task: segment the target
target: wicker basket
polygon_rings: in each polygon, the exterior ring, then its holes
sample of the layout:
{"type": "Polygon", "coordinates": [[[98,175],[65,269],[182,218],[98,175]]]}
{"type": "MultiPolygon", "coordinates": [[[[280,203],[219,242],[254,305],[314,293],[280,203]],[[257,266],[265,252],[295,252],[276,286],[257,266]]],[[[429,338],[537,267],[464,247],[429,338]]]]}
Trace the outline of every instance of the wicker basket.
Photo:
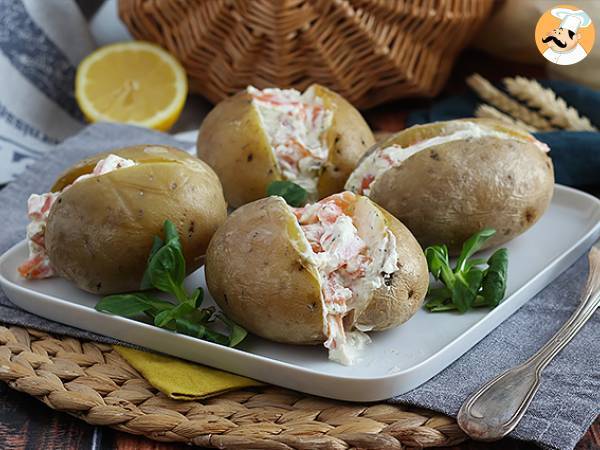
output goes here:
{"type": "Polygon", "coordinates": [[[178,57],[188,72],[191,89],[216,102],[252,84],[260,88],[271,86],[305,88],[315,81],[337,91],[358,107],[364,108],[397,98],[413,96],[432,96],[438,93],[446,80],[456,56],[487,17],[493,5],[492,0],[215,0],[119,0],[119,14],[136,38],[154,42],[166,48],[178,57]]]}

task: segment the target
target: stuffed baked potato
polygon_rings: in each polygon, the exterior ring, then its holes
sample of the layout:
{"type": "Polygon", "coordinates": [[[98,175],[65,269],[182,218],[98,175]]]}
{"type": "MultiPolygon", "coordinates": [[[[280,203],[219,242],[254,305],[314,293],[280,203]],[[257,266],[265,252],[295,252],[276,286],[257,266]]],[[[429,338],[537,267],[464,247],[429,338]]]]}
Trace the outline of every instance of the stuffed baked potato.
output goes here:
{"type": "Polygon", "coordinates": [[[211,236],[226,217],[226,205],[219,180],[209,166],[184,152],[171,147],[154,145],[142,145],[105,152],[79,162],[60,176],[48,194],[31,195],[28,206],[31,222],[28,228],[30,259],[19,268],[20,274],[28,278],[40,278],[56,275],[66,278],[85,291],[102,294],[138,290],[154,237],[161,234],[163,225],[167,219],[174,223],[180,235],[188,273],[199,267],[211,236]]]}
{"type": "Polygon", "coordinates": [[[281,197],[270,197],[247,204],[234,212],[214,235],[207,252],[205,271],[209,291],[227,316],[255,334],[274,341],[299,344],[318,344],[324,342],[330,353],[330,358],[346,364],[352,363],[357,351],[368,338],[362,331],[385,329],[399,325],[409,319],[421,305],[428,286],[427,263],[419,245],[409,231],[399,221],[365,197],[343,192],[302,208],[290,208],[281,197]]]}
{"type": "Polygon", "coordinates": [[[423,246],[445,242],[452,254],[458,253],[463,242],[470,236],[486,227],[497,229],[496,235],[485,244],[485,248],[503,243],[522,233],[534,224],[546,210],[552,197],[554,180],[552,160],[547,156],[548,147],[527,133],[494,120],[468,119],[414,126],[397,134],[374,146],[363,158],[347,181],[346,189],[369,197],[403,222],[411,231],[423,246]]]}
{"type": "Polygon", "coordinates": [[[275,89],[259,90],[251,87],[220,103],[208,114],[200,129],[197,144],[198,156],[212,167],[218,175],[223,185],[225,196],[230,206],[237,207],[266,196],[267,188],[272,181],[286,179],[294,182],[306,189],[312,201],[341,191],[347,178],[363,154],[375,142],[371,131],[359,112],[343,98],[334,92],[320,85],[313,85],[302,94],[294,89],[283,90],[275,89]]]}

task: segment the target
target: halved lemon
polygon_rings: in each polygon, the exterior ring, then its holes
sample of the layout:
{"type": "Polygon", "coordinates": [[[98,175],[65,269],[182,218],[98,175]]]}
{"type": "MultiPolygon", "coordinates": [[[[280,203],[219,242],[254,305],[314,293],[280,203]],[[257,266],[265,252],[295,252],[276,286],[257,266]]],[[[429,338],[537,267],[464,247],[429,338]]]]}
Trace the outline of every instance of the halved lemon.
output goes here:
{"type": "Polygon", "coordinates": [[[93,52],[82,61],[77,69],[75,90],[77,101],[86,118],[91,122],[104,121],[134,124],[164,131],[169,129],[178,118],[185,103],[188,88],[186,74],[179,62],[170,54],[156,45],[139,41],[133,41],[108,45],[93,52]]]}

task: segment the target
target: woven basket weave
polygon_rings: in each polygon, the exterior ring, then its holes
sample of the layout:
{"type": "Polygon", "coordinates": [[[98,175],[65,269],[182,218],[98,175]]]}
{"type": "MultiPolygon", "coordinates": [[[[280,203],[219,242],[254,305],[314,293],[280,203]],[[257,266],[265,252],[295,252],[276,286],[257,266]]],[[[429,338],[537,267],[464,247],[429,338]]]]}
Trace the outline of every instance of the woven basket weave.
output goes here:
{"type": "Polygon", "coordinates": [[[178,442],[196,445],[204,448],[272,450],[354,450],[358,449],[397,450],[408,447],[429,447],[452,446],[467,439],[453,419],[431,412],[382,403],[376,404],[354,404],[313,397],[271,386],[230,392],[200,401],[180,401],[169,399],[152,387],[110,346],[62,336],[53,336],[35,330],[0,326],[0,379],[14,389],[32,395],[53,409],[71,414],[92,425],[109,426],[118,430],[165,442],[178,442]]]}
{"type": "Polygon", "coordinates": [[[316,82],[334,89],[359,108],[366,108],[393,99],[411,96],[432,96],[438,93],[446,80],[456,56],[487,17],[494,0],[147,0],[119,0],[119,14],[135,38],[154,42],[168,49],[182,62],[189,76],[191,89],[215,103],[251,84],[260,88],[273,86],[303,89],[316,82]]]}

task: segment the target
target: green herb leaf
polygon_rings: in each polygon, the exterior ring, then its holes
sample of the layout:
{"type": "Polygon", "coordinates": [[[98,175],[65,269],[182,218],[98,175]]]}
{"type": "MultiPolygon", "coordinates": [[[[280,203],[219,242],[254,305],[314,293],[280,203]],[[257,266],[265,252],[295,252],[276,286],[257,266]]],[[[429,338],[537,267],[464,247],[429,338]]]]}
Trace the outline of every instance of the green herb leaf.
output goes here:
{"type": "Polygon", "coordinates": [[[163,226],[165,238],[165,243],[160,238],[155,237],[148,262],[148,265],[142,280],[142,288],[147,287],[154,287],[163,291],[174,294],[180,302],[185,301],[186,297],[185,292],[181,286],[185,277],[185,261],[176,227],[171,221],[166,220],[163,226]]]}
{"type": "Polygon", "coordinates": [[[204,325],[185,319],[176,319],[176,330],[181,333],[194,337],[202,339],[204,338],[206,332],[206,328],[204,325]]]}
{"type": "Polygon", "coordinates": [[[229,338],[226,336],[220,333],[214,331],[207,327],[205,331],[204,339],[219,344],[228,346],[229,344],[229,338]]]}
{"type": "Polygon", "coordinates": [[[426,248],[425,253],[428,265],[430,271],[436,279],[441,280],[445,283],[447,287],[451,289],[454,284],[454,275],[450,266],[448,252],[446,245],[439,245],[426,248]]]}
{"type": "Polygon", "coordinates": [[[308,196],[307,191],[302,187],[290,181],[284,180],[274,181],[270,183],[267,189],[267,195],[272,196],[282,196],[290,206],[298,207],[302,206],[306,203],[308,196]]]}
{"type": "Polygon", "coordinates": [[[204,298],[204,293],[202,288],[197,288],[192,295],[189,300],[189,301],[193,306],[195,309],[200,308],[204,298]]]}
{"type": "Polygon", "coordinates": [[[453,270],[450,266],[446,245],[434,245],[425,249],[425,254],[429,270],[435,279],[441,281],[444,287],[436,287],[430,286],[425,306],[429,311],[434,312],[457,310],[462,313],[472,308],[479,307],[496,307],[505,296],[506,288],[508,257],[506,249],[499,249],[487,260],[480,258],[471,258],[496,231],[492,229],[484,229],[469,238],[463,245],[461,253],[453,270]]]}
{"type": "Polygon", "coordinates": [[[436,279],[440,279],[441,272],[444,266],[449,267],[449,261],[447,247],[444,245],[437,245],[425,248],[425,254],[428,264],[429,270],[436,279]]]}
{"type": "MultiPolygon", "coordinates": [[[[155,235],[149,256],[147,261],[150,262],[154,256],[158,251],[164,244],[161,238],[155,235]]],[[[150,280],[148,266],[147,266],[142,279],[140,289],[144,290],[153,288],[152,284],[150,280]]]]}
{"type": "Polygon", "coordinates": [[[177,319],[175,322],[177,331],[188,335],[223,345],[228,345],[229,339],[227,336],[212,330],[207,326],[185,319],[177,319]]]}
{"type": "Polygon", "coordinates": [[[486,264],[487,261],[483,258],[475,258],[468,260],[465,264],[465,266],[464,271],[468,271],[473,267],[480,266],[486,264]]]}
{"type": "Polygon", "coordinates": [[[197,323],[201,323],[208,324],[214,321],[213,316],[215,312],[215,307],[208,307],[201,309],[196,309],[190,314],[189,319],[197,323]]]}
{"type": "Polygon", "coordinates": [[[447,304],[451,304],[451,295],[449,296],[433,296],[429,298],[426,304],[426,308],[430,310],[434,310],[439,307],[447,304]]]}
{"type": "Polygon", "coordinates": [[[185,277],[185,260],[182,253],[176,246],[170,245],[165,245],[157,252],[150,262],[148,268],[149,276],[151,284],[156,288],[162,291],[174,294],[180,302],[185,301],[186,296],[182,289],[182,284],[185,277]]]}
{"type": "Polygon", "coordinates": [[[483,276],[483,271],[475,268],[465,273],[460,273],[456,275],[456,281],[452,290],[452,301],[459,311],[459,312],[463,313],[472,307],[482,282],[483,276]]]}
{"type": "Polygon", "coordinates": [[[245,338],[246,331],[222,315],[218,315],[229,330],[229,337],[213,330],[209,326],[215,322],[215,307],[200,309],[205,294],[201,288],[195,289],[192,295],[188,295],[183,285],[186,272],[185,261],[180,240],[175,225],[167,220],[164,224],[164,240],[155,236],[141,284],[141,289],[155,288],[174,295],[179,300],[177,304],[158,299],[145,292],[112,295],[105,297],[96,304],[96,309],[103,312],[129,317],[145,314],[151,317],[156,326],[224,345],[235,346],[245,338]]]}
{"type": "Polygon", "coordinates": [[[183,318],[187,315],[191,313],[195,309],[193,305],[187,302],[183,302],[171,309],[163,311],[156,315],[154,322],[155,325],[159,327],[163,327],[167,326],[171,322],[176,319],[183,318]]]}
{"type": "Polygon", "coordinates": [[[448,301],[441,304],[434,305],[430,307],[428,304],[427,307],[428,308],[430,312],[444,312],[453,311],[457,310],[457,307],[450,301],[448,301]]]}
{"type": "Polygon", "coordinates": [[[166,220],[163,225],[164,233],[165,235],[166,245],[172,246],[177,248],[182,252],[182,248],[177,230],[174,224],[170,220],[166,220]]]}
{"type": "Polygon", "coordinates": [[[482,295],[485,300],[487,306],[496,307],[501,302],[504,297],[506,292],[507,282],[508,256],[507,249],[501,248],[492,254],[488,260],[488,268],[482,282],[482,295]]]}
{"type": "Polygon", "coordinates": [[[126,317],[132,317],[146,312],[167,310],[173,307],[171,303],[154,298],[144,293],[131,293],[129,294],[119,294],[107,296],[103,298],[96,304],[95,309],[99,311],[126,317]]]}
{"type": "Polygon", "coordinates": [[[221,321],[226,324],[229,330],[229,340],[228,344],[231,348],[236,346],[245,339],[247,335],[247,331],[228,318],[222,314],[217,315],[221,321]]]}
{"type": "Polygon", "coordinates": [[[447,299],[451,299],[452,295],[452,291],[449,288],[445,287],[434,288],[430,287],[427,294],[430,301],[435,301],[440,300],[442,301],[447,299]]]}
{"type": "Polygon", "coordinates": [[[465,265],[468,259],[474,254],[481,249],[482,245],[497,232],[495,229],[487,228],[480,231],[472,236],[464,243],[462,248],[461,253],[457,261],[455,271],[461,271],[465,270],[465,265]]]}

